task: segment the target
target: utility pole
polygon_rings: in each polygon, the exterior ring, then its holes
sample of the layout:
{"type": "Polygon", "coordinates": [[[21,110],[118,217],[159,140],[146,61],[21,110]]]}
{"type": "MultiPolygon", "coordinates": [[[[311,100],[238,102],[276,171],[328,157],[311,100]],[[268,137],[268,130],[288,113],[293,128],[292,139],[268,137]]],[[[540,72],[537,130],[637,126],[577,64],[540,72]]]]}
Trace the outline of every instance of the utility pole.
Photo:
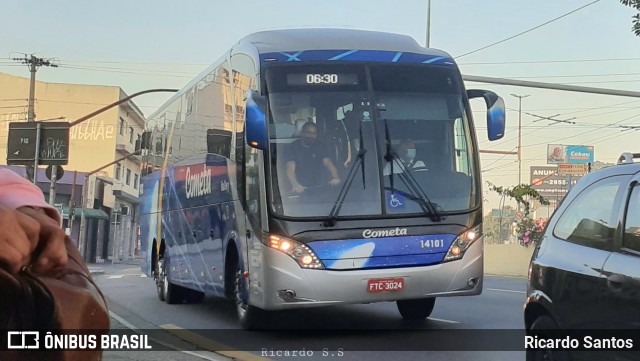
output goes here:
{"type": "MultiPolygon", "coordinates": [[[[34,122],[36,117],[35,112],[35,98],[36,76],[37,69],[42,66],[54,67],[58,67],[58,65],[53,63],[48,59],[38,58],[32,54],[28,57],[25,53],[23,58],[13,58],[13,60],[29,66],[30,74],[30,84],[28,104],[28,113],[27,122],[34,122]]],[[[30,173],[33,173],[32,182],[37,185],[37,161],[38,155],[36,152],[36,163],[32,166],[27,166],[26,172],[27,178],[31,178],[30,173]]]]}
{"type": "Polygon", "coordinates": [[[425,47],[428,48],[430,47],[430,27],[431,7],[431,0],[427,0],[427,9],[426,28],[426,43],[425,47]]]}
{"type": "Polygon", "coordinates": [[[519,107],[518,111],[519,115],[518,126],[518,161],[519,165],[518,180],[518,185],[521,185],[522,161],[521,157],[522,153],[521,151],[522,145],[521,143],[522,139],[522,116],[521,118],[522,112],[522,99],[531,96],[529,95],[522,95],[510,94],[519,99],[519,107]]]}
{"type": "Polygon", "coordinates": [[[36,57],[32,53],[28,58],[26,53],[23,58],[13,58],[14,61],[20,62],[29,66],[30,72],[30,87],[28,103],[28,121],[31,122],[35,121],[35,112],[34,108],[35,98],[36,73],[38,68],[42,66],[57,67],[59,66],[51,62],[51,59],[45,59],[36,57]]]}

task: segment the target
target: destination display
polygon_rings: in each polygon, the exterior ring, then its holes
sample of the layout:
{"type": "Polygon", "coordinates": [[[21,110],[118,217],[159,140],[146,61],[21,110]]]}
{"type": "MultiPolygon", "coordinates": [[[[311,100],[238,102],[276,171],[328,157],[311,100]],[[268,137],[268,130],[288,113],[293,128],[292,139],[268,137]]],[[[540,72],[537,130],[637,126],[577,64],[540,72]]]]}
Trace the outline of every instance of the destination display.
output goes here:
{"type": "Polygon", "coordinates": [[[287,84],[290,86],[309,86],[316,85],[320,86],[325,85],[350,85],[354,86],[359,84],[358,75],[354,73],[325,73],[319,72],[317,73],[303,73],[287,74],[287,84]]]}

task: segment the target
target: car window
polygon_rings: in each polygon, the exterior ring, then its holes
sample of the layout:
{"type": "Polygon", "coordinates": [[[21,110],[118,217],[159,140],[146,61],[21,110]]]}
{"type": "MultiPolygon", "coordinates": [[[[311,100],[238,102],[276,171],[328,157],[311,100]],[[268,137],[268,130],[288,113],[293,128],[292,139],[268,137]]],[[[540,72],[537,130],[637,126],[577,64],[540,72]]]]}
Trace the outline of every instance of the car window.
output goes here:
{"type": "Polygon", "coordinates": [[[613,240],[616,224],[616,217],[618,213],[614,208],[616,201],[616,196],[625,176],[617,176],[608,178],[594,183],[579,194],[563,212],[554,229],[554,235],[561,239],[591,247],[603,249],[609,249],[610,245],[613,240]]]}
{"type": "Polygon", "coordinates": [[[623,241],[623,247],[635,251],[640,252],[640,185],[636,185],[633,190],[629,200],[625,225],[625,231],[623,241]]]}

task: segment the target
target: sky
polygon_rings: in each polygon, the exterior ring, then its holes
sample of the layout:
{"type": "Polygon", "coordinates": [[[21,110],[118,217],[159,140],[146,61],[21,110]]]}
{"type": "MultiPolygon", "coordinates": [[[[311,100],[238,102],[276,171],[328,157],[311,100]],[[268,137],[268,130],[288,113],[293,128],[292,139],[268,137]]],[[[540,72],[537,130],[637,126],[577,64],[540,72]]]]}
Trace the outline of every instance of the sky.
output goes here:
{"type": "MultiPolygon", "coordinates": [[[[424,46],[427,30],[427,0],[247,0],[243,1],[199,0],[164,1],[160,0],[112,0],[108,1],[64,0],[53,2],[33,0],[1,0],[0,5],[0,72],[29,77],[27,66],[15,63],[11,58],[33,53],[45,58],[55,58],[59,68],[41,68],[36,75],[39,81],[120,86],[129,94],[152,88],[181,88],[246,34],[261,30],[302,27],[332,27],[382,31],[410,35],[424,46]]],[[[640,38],[631,33],[633,10],[616,0],[486,0],[431,0],[430,46],[446,51],[455,58],[463,74],[579,85],[601,88],[640,91],[640,38]],[[463,55],[533,28],[586,5],[583,9],[512,39],[467,55],[463,55]]],[[[596,161],[614,162],[623,151],[636,151],[640,131],[623,131],[617,125],[640,126],[640,98],[598,95],[467,82],[465,87],[493,90],[504,98],[507,108],[507,131],[502,141],[487,141],[484,102],[472,101],[480,149],[510,151],[517,150],[518,118],[518,99],[510,94],[529,96],[522,99],[522,184],[529,181],[529,167],[546,165],[546,144],[594,145],[596,161]],[[535,115],[576,122],[572,124],[540,120],[535,115]]],[[[514,186],[519,182],[517,157],[509,155],[481,154],[482,181],[504,186],[514,186]]],[[[134,100],[147,116],[154,112],[170,95],[144,95],[134,100]]],[[[498,207],[498,195],[488,192],[485,184],[485,211],[498,207]]],[[[7,111],[0,105],[0,116],[7,111]]]]}

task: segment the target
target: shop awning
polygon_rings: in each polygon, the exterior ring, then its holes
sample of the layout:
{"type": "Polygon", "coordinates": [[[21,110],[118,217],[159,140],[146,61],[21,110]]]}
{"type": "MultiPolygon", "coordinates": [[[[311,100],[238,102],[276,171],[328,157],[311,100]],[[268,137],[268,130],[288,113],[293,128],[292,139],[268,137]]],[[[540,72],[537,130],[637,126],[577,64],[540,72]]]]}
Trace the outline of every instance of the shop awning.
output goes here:
{"type": "MultiPolygon", "coordinates": [[[[75,208],[74,210],[75,214],[75,218],[78,219],[82,216],[83,212],[86,219],[104,219],[109,220],[109,215],[105,212],[99,209],[87,208],[75,208]]],[[[68,219],[69,215],[69,211],[68,207],[63,207],[63,219],[68,219]]]]}

